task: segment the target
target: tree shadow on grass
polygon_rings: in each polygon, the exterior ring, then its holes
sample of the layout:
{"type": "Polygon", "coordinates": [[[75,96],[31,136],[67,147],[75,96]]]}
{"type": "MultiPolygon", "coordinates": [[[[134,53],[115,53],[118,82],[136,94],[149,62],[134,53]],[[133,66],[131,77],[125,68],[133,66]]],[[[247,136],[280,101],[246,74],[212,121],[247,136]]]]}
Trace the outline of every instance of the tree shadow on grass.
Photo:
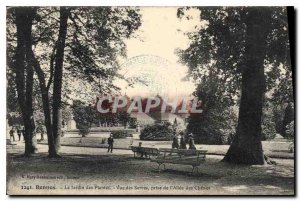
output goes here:
{"type": "Polygon", "coordinates": [[[23,163],[28,162],[32,163],[47,162],[71,162],[75,163],[96,162],[107,162],[105,163],[114,162],[124,162],[132,160],[134,160],[134,158],[129,157],[126,155],[102,155],[82,154],[61,154],[61,158],[49,158],[47,153],[42,153],[34,154],[30,157],[24,157],[23,154],[15,153],[9,153],[7,157],[8,161],[10,161],[16,163],[23,163]]]}
{"type": "Polygon", "coordinates": [[[286,191],[290,193],[294,192],[294,176],[293,178],[294,167],[283,165],[255,166],[233,165],[225,163],[221,163],[216,159],[209,159],[199,167],[199,173],[191,174],[192,166],[180,165],[167,165],[165,170],[158,173],[157,169],[157,164],[148,160],[140,160],[132,157],[132,155],[113,155],[109,154],[105,155],[77,154],[74,153],[62,154],[62,158],[48,158],[46,153],[40,153],[28,158],[24,157],[20,154],[8,154],[8,174],[13,175],[16,173],[29,172],[40,173],[51,172],[57,174],[73,175],[74,173],[86,175],[88,177],[100,179],[107,175],[116,180],[121,179],[121,175],[130,178],[140,179],[143,175],[152,178],[153,182],[156,182],[155,176],[160,182],[160,179],[167,181],[172,178],[185,182],[203,182],[209,185],[216,185],[232,193],[251,192],[255,195],[257,188],[261,195],[265,191],[267,192],[278,193],[286,191]]]}

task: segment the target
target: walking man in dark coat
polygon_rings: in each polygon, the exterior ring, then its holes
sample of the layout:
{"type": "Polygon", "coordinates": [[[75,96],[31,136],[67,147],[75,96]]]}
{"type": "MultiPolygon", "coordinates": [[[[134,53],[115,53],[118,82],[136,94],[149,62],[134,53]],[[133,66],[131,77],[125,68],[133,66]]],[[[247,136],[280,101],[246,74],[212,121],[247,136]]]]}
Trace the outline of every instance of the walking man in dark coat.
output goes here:
{"type": "Polygon", "coordinates": [[[10,140],[12,138],[14,142],[15,140],[15,136],[14,135],[15,131],[13,127],[12,128],[9,132],[10,136],[10,140]]]}
{"type": "Polygon", "coordinates": [[[111,154],[113,150],[113,142],[114,144],[113,134],[110,134],[110,137],[108,139],[108,153],[110,150],[111,154]]]}

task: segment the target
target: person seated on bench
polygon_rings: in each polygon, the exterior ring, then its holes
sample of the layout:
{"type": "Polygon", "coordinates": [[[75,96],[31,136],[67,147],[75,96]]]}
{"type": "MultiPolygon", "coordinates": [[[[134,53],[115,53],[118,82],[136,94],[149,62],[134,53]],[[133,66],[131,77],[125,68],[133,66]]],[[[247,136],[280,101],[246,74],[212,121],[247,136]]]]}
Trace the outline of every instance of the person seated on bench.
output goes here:
{"type": "Polygon", "coordinates": [[[139,146],[137,150],[137,153],[140,153],[142,155],[139,157],[143,158],[144,156],[145,153],[145,158],[147,158],[147,153],[145,152],[144,151],[142,147],[142,142],[139,142],[139,146]]]}
{"type": "Polygon", "coordinates": [[[194,142],[193,134],[191,132],[188,136],[188,139],[189,149],[196,149],[194,142]]]}

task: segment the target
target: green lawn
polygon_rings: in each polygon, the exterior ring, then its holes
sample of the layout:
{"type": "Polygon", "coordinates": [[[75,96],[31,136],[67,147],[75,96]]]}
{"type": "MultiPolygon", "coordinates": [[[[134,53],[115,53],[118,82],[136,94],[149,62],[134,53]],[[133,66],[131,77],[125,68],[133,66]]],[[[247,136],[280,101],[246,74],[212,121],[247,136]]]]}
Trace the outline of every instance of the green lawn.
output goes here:
{"type": "MultiPolygon", "coordinates": [[[[107,148],[107,138],[109,136],[109,132],[105,132],[100,134],[99,133],[87,135],[87,136],[83,138],[79,135],[75,133],[68,134],[61,138],[61,145],[74,146],[90,147],[107,148]],[[103,144],[102,138],[106,140],[103,144]]],[[[290,142],[284,140],[282,141],[263,141],[262,143],[265,154],[271,157],[278,158],[294,158],[294,153],[288,153],[288,149],[290,142]]],[[[137,134],[136,134],[134,138],[119,139],[115,139],[114,147],[118,149],[129,149],[129,146],[133,145],[138,146],[139,142],[142,142],[142,146],[150,147],[163,148],[171,148],[172,141],[143,141],[139,140],[137,134]]],[[[230,145],[213,145],[197,144],[196,147],[198,148],[207,149],[209,154],[225,155],[230,145]]],[[[45,139],[42,143],[46,144],[47,142],[45,139]]]]}

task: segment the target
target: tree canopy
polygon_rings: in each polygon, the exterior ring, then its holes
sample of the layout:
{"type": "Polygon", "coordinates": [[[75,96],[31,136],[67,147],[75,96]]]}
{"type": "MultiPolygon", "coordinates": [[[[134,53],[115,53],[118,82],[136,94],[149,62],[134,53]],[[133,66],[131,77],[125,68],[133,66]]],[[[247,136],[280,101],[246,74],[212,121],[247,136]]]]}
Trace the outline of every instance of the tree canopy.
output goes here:
{"type": "MultiPolygon", "coordinates": [[[[199,26],[195,27],[195,31],[186,33],[190,40],[190,44],[188,49],[178,51],[182,63],[186,64],[189,68],[190,75],[195,78],[200,79],[208,73],[213,66],[217,74],[227,82],[225,90],[234,94],[240,89],[241,73],[245,65],[245,54],[247,19],[249,9],[260,9],[256,7],[189,7],[178,9],[178,17],[185,17],[185,11],[191,9],[199,9],[201,22],[199,26]]],[[[282,80],[280,75],[285,77],[291,80],[291,70],[290,51],[287,16],[287,9],[284,7],[268,7],[267,9],[270,14],[270,18],[265,29],[268,32],[266,40],[266,51],[264,59],[264,65],[267,82],[267,89],[273,88],[277,81],[282,80]]],[[[288,85],[289,92],[290,91],[291,81],[288,85]]]]}

